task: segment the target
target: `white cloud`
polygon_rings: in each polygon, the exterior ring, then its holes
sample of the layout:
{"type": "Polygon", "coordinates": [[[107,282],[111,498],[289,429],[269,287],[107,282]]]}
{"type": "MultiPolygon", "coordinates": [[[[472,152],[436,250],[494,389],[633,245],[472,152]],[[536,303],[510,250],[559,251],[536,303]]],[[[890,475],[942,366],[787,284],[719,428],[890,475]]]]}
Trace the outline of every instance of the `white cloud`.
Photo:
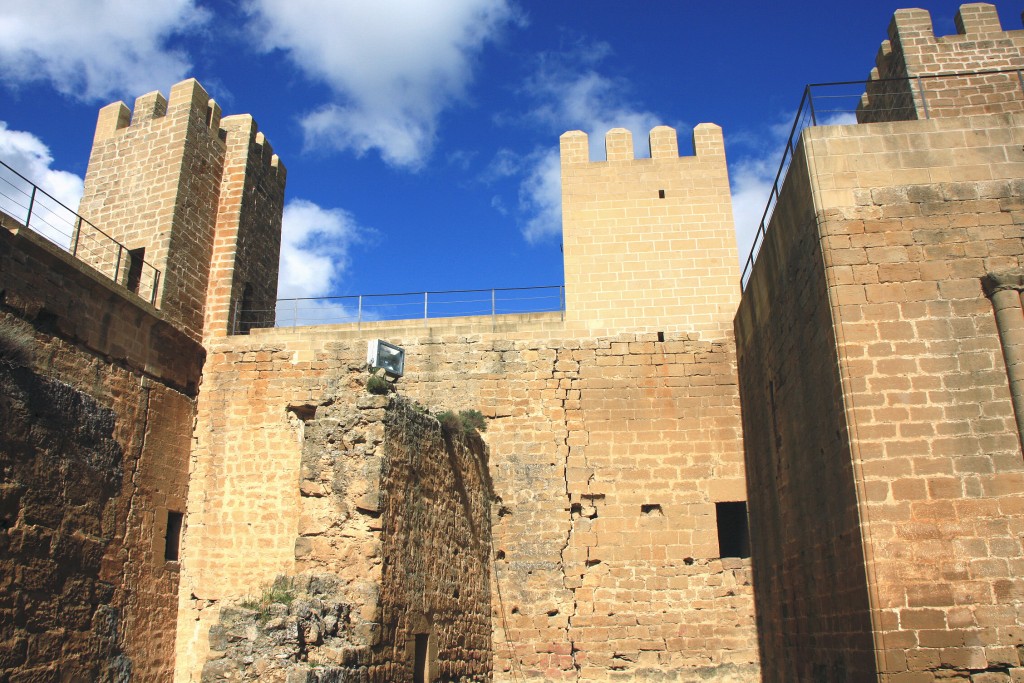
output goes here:
{"type": "MultiPolygon", "coordinates": [[[[788,137],[792,129],[792,118],[768,126],[761,134],[742,132],[730,137],[731,141],[753,150],[730,164],[730,177],[738,254],[741,269],[745,266],[767,206],[771,198],[771,190],[780,166],[788,137]]],[[[856,123],[855,115],[843,113],[826,118],[820,125],[847,125],[856,123]]]]}
{"type": "MultiPolygon", "coordinates": [[[[621,127],[632,131],[635,145],[641,148],[640,156],[650,156],[645,142],[652,128],[664,122],[660,117],[627,100],[628,83],[600,74],[593,66],[610,54],[609,46],[600,43],[591,45],[579,45],[569,53],[541,55],[538,59],[539,68],[526,84],[524,91],[536,104],[527,117],[532,121],[544,124],[557,133],[578,129],[588,133],[591,157],[596,160],[605,159],[604,136],[609,129],[621,127]]],[[[561,200],[560,163],[558,151],[548,149],[515,159],[499,154],[492,164],[492,170],[513,173],[520,167],[527,168],[519,192],[519,207],[525,218],[521,231],[528,242],[535,243],[561,234],[561,200]]]]}
{"type": "Polygon", "coordinates": [[[51,168],[53,159],[47,146],[38,138],[29,132],[10,130],[5,122],[0,121],[0,158],[28,181],[19,178],[0,166],[0,209],[23,223],[27,215],[31,194],[31,182],[58,201],[56,202],[40,194],[35,197],[30,227],[63,247],[69,244],[74,227],[74,216],[83,192],[83,179],[72,173],[51,168]]]}
{"type": "Polygon", "coordinates": [[[328,85],[337,98],[309,114],[302,121],[307,144],[354,151],[358,156],[375,149],[391,165],[414,169],[422,165],[434,146],[439,115],[462,95],[471,78],[474,55],[516,17],[509,0],[446,0],[442,3],[413,0],[379,0],[374,2],[311,0],[250,0],[247,7],[253,21],[252,28],[267,50],[282,49],[307,75],[328,85]]]}
{"type": "Polygon", "coordinates": [[[730,176],[732,191],[732,202],[739,259],[741,268],[745,265],[759,225],[767,204],[778,163],[781,161],[781,150],[775,155],[757,159],[747,159],[731,165],[730,176]]]}
{"type": "Polygon", "coordinates": [[[0,15],[0,79],[12,86],[46,79],[61,93],[86,101],[109,99],[119,96],[134,96],[151,90],[163,88],[185,77],[191,66],[185,53],[168,47],[168,39],[194,29],[208,20],[210,13],[196,6],[195,0],[162,0],[158,2],[140,2],[133,0],[34,0],[30,2],[6,2],[0,15]]]}
{"type": "MultiPolygon", "coordinates": [[[[329,296],[344,276],[350,262],[349,253],[352,246],[364,240],[372,231],[359,225],[351,214],[339,208],[327,209],[307,200],[295,199],[288,202],[284,209],[278,294],[279,299],[297,299],[329,296]]],[[[295,301],[279,302],[276,313],[278,326],[326,324],[355,321],[359,315],[356,307],[350,299],[295,301]]],[[[364,314],[362,320],[374,319],[364,314]]]]}
{"type": "Polygon", "coordinates": [[[522,182],[519,193],[520,209],[528,218],[521,232],[529,243],[536,243],[548,237],[558,237],[561,233],[561,202],[560,157],[557,151],[553,150],[542,155],[533,165],[529,174],[522,182]]]}
{"type": "Polygon", "coordinates": [[[366,230],[359,226],[352,215],[341,209],[325,209],[308,200],[294,199],[286,205],[283,216],[281,257],[278,293],[279,298],[319,297],[326,296],[340,280],[349,264],[349,249],[363,238],[366,230]]]}

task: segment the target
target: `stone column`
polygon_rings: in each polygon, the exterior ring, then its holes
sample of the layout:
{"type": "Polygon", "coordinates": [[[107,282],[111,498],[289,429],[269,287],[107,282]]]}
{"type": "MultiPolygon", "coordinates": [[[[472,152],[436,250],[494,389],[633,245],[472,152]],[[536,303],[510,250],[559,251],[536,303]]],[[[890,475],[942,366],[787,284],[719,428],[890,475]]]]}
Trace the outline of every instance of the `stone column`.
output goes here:
{"type": "Polygon", "coordinates": [[[985,292],[992,302],[1008,376],[1009,386],[1017,423],[1018,433],[1024,448],[1024,307],[1022,307],[1021,292],[1024,288],[1024,270],[1011,270],[988,274],[982,278],[982,284],[985,292]]]}

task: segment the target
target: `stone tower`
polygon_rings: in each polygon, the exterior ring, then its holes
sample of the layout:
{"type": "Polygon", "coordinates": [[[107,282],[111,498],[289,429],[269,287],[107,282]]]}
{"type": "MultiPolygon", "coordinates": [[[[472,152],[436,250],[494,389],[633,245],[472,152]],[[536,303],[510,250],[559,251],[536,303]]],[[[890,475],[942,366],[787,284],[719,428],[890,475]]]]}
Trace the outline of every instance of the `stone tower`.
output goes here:
{"type": "Polygon", "coordinates": [[[961,6],[954,36],[935,36],[926,10],[897,10],[858,111],[859,124],[809,126],[793,141],[794,155],[736,316],[736,336],[761,659],[764,681],[1010,681],[1024,678],[1020,647],[1024,610],[1024,465],[1015,407],[1023,315],[1020,295],[1024,257],[1024,96],[1020,79],[1024,30],[1001,30],[994,6],[979,3],[961,6]]]}
{"type": "Polygon", "coordinates": [[[127,254],[95,254],[81,248],[83,259],[118,259],[118,280],[152,300],[168,320],[196,339],[246,330],[255,323],[273,324],[286,170],[248,114],[221,118],[220,108],[196,80],[190,79],[173,85],[168,99],[156,91],[137,98],[133,112],[121,101],[100,110],[79,213],[128,249],[127,254]]]}
{"type": "Polygon", "coordinates": [[[676,130],[660,125],[650,132],[651,159],[634,158],[632,136],[627,129],[612,129],[606,136],[607,161],[589,161],[587,134],[573,130],[560,136],[567,322],[579,324],[596,333],[682,331],[713,339],[731,335],[732,318],[739,301],[739,272],[722,129],[711,123],[698,124],[693,133],[694,156],[679,156],[676,130]]]}

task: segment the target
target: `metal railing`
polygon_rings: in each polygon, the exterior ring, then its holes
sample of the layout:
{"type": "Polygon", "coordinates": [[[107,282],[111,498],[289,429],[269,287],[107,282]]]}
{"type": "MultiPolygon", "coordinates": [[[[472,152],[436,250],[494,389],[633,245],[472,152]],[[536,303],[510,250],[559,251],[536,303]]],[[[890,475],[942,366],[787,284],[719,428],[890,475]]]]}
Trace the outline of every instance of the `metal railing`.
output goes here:
{"type": "Polygon", "coordinates": [[[806,86],[795,116],[770,193],[741,276],[741,289],[745,289],[774,211],[801,133],[805,128],[813,126],[925,119],[946,116],[1018,111],[1024,108],[1024,69],[1000,69],[982,71],[947,73],[909,77],[812,84],[806,86]]]}
{"type": "Polygon", "coordinates": [[[372,294],[310,298],[278,299],[274,311],[264,309],[238,310],[233,326],[235,334],[255,328],[269,326],[265,321],[276,319],[275,327],[289,327],[343,323],[358,324],[381,321],[424,320],[472,316],[476,317],[548,312],[565,312],[565,292],[562,284],[552,286],[433,291],[387,294],[372,294]]]}
{"type": "Polygon", "coordinates": [[[161,272],[142,258],[142,250],[130,250],[33,183],[4,162],[0,160],[0,212],[57,246],[118,284],[123,286],[155,306],[160,284],[161,272]]]}

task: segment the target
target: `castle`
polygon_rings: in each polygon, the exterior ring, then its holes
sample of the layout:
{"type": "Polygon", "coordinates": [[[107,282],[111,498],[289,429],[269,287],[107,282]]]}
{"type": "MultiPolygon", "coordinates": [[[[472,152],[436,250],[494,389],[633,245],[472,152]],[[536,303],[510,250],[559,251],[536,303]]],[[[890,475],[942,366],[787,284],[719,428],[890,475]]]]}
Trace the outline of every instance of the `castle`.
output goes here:
{"type": "Polygon", "coordinates": [[[897,10],[851,125],[811,125],[797,132],[746,271],[738,268],[722,130],[708,123],[693,129],[693,154],[681,154],[674,129],[651,130],[651,158],[635,158],[628,130],[608,132],[606,161],[589,160],[587,135],[575,130],[561,137],[566,304],[562,312],[286,328],[271,326],[286,171],[250,116],[226,116],[196,81],[101,109],[70,254],[41,238],[15,216],[0,216],[0,462],[0,680],[553,681],[1024,681],[1024,355],[1024,31],[1004,31],[991,4],[962,5],[954,36],[935,37],[927,11],[897,10]],[[365,341],[380,337],[405,348],[406,372],[389,395],[366,392],[365,341]],[[487,418],[483,437],[448,414],[473,409],[487,418]]]}

